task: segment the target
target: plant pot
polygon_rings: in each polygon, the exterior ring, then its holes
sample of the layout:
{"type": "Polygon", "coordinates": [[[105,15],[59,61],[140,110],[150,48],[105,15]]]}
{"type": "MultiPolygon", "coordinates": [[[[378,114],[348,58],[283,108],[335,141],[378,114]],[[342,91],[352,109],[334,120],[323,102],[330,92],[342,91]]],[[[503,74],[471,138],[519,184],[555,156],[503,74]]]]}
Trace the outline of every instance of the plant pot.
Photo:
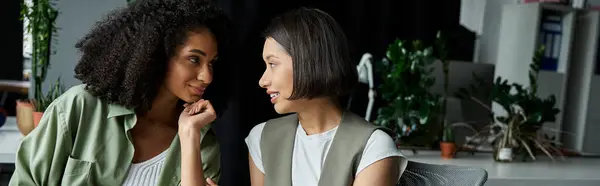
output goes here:
{"type": "Polygon", "coordinates": [[[494,159],[499,162],[511,162],[513,159],[513,149],[511,148],[499,148],[496,153],[494,159]]]}
{"type": "Polygon", "coordinates": [[[34,110],[33,105],[29,100],[17,100],[16,103],[16,114],[17,126],[20,132],[24,135],[26,135],[34,129],[35,127],[33,119],[33,114],[34,110]]]}
{"type": "Polygon", "coordinates": [[[453,142],[441,142],[440,145],[441,154],[442,158],[446,159],[450,159],[454,158],[454,153],[456,149],[456,144],[453,142]]]}
{"type": "Polygon", "coordinates": [[[33,112],[33,116],[34,128],[37,127],[44,113],[45,112],[33,112]]]}

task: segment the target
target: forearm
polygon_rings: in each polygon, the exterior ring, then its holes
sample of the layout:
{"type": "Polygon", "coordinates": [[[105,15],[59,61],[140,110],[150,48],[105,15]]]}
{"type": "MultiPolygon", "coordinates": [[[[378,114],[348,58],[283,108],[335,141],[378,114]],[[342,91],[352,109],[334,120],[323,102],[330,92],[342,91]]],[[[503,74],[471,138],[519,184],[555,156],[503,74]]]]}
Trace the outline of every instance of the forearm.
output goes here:
{"type": "Polygon", "coordinates": [[[181,156],[181,186],[206,186],[202,165],[201,152],[201,135],[200,131],[192,131],[188,132],[180,132],[181,156]]]}

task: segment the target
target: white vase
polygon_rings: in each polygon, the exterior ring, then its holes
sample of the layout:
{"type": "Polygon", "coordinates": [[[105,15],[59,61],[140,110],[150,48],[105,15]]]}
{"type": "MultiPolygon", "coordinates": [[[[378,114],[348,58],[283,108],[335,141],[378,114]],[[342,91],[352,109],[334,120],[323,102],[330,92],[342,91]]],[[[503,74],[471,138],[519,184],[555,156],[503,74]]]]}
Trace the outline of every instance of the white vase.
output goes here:
{"type": "Polygon", "coordinates": [[[512,161],[513,155],[513,149],[511,148],[500,148],[497,155],[499,157],[497,157],[499,161],[505,161],[509,162],[512,161]]]}

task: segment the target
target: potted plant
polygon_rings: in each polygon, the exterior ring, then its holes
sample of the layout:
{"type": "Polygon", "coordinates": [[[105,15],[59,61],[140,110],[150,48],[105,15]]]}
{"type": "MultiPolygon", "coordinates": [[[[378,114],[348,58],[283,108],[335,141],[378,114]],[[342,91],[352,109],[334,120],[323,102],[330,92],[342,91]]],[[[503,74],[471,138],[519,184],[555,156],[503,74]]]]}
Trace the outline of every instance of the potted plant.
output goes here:
{"type": "MultiPolygon", "coordinates": [[[[530,85],[526,88],[517,83],[510,83],[500,77],[496,78],[490,93],[492,101],[502,106],[507,113],[506,116],[495,116],[492,112],[491,125],[485,128],[473,136],[488,135],[492,139],[491,142],[494,148],[494,157],[495,161],[508,162],[512,161],[514,157],[521,155],[524,161],[529,157],[534,161],[538,149],[554,160],[552,153],[558,154],[562,157],[561,151],[556,148],[557,144],[541,133],[544,122],[552,122],[556,120],[556,115],[560,110],[554,107],[556,102],[554,94],[546,98],[537,97],[537,80],[539,72],[542,55],[545,47],[541,47],[535,54],[532,64],[530,66],[529,77],[530,85]]],[[[471,95],[479,89],[475,86],[471,86],[471,90],[461,89],[460,94],[463,98],[470,99],[479,103],[483,103],[471,95]]],[[[479,78],[475,77],[481,86],[484,82],[479,78]]],[[[487,109],[491,112],[490,108],[482,104],[487,109]]]]}
{"type": "Polygon", "coordinates": [[[381,74],[382,82],[379,87],[379,91],[382,95],[382,99],[389,104],[379,108],[375,124],[381,126],[388,128],[396,134],[395,139],[401,146],[420,147],[429,147],[434,141],[436,137],[435,127],[438,127],[438,117],[440,96],[429,92],[436,79],[432,76],[434,59],[432,47],[423,47],[420,41],[413,41],[408,47],[405,41],[399,40],[394,40],[396,41],[387,48],[386,56],[381,63],[377,63],[376,70],[381,74]]]}
{"type": "Polygon", "coordinates": [[[454,141],[453,128],[452,126],[449,126],[449,123],[446,118],[447,110],[447,101],[449,93],[449,70],[450,62],[447,58],[447,51],[445,47],[445,41],[442,36],[440,31],[436,36],[436,40],[435,42],[438,53],[438,57],[442,65],[443,76],[444,78],[443,87],[444,93],[440,109],[441,109],[440,114],[442,130],[439,132],[443,133],[441,135],[440,147],[442,158],[453,158],[456,147],[456,145],[454,141]]]}
{"type": "Polygon", "coordinates": [[[21,19],[27,21],[26,30],[32,37],[32,50],[31,67],[32,72],[30,80],[33,80],[33,99],[17,101],[17,120],[19,128],[24,135],[28,134],[37,124],[43,112],[47,106],[56,96],[59,92],[63,90],[60,85],[60,78],[56,85],[52,87],[46,96],[42,91],[42,86],[46,78],[47,72],[50,65],[50,57],[52,53],[51,48],[51,42],[56,30],[55,22],[59,12],[53,6],[55,5],[49,0],[34,0],[28,4],[25,0],[21,0],[21,19]]]}
{"type": "Polygon", "coordinates": [[[449,159],[454,158],[454,153],[456,150],[456,145],[454,140],[453,129],[452,127],[446,127],[443,129],[443,133],[442,138],[440,143],[441,157],[445,159],[449,159]]]}
{"type": "Polygon", "coordinates": [[[37,111],[33,112],[33,117],[34,127],[37,127],[42,117],[44,112],[49,105],[65,91],[64,87],[60,82],[60,76],[57,81],[52,85],[47,93],[33,102],[36,109],[36,110],[37,111]]]}

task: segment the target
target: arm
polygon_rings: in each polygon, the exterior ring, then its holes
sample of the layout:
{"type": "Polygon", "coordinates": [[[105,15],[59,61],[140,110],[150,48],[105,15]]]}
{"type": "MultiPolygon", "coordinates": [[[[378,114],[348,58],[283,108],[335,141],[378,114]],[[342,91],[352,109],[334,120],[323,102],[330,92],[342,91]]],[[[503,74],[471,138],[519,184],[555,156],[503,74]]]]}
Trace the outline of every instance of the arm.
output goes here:
{"type": "Polygon", "coordinates": [[[200,131],[188,131],[180,134],[181,152],[181,186],[205,186],[204,173],[202,166],[201,147],[200,141],[201,137],[200,131]]]}
{"type": "Polygon", "coordinates": [[[15,170],[8,185],[13,186],[29,185],[27,186],[40,185],[60,185],[67,160],[69,156],[72,147],[71,134],[61,111],[57,108],[56,104],[52,104],[46,110],[38,126],[22,140],[16,155],[15,170]]]}
{"type": "MultiPolygon", "coordinates": [[[[185,108],[179,117],[179,122],[178,133],[180,138],[181,150],[181,186],[204,186],[208,183],[205,180],[205,173],[203,169],[202,152],[201,144],[202,142],[202,129],[216,119],[216,114],[210,102],[205,100],[201,100],[192,104],[188,104],[184,105],[185,108]]],[[[209,154],[207,151],[205,154],[209,154]]]]}
{"type": "Polygon", "coordinates": [[[252,158],[249,153],[248,157],[249,157],[250,176],[251,180],[251,186],[263,186],[264,184],[264,175],[256,166],[252,158]]]}
{"type": "Polygon", "coordinates": [[[394,156],[396,157],[391,157],[385,158],[374,163],[370,165],[366,168],[361,171],[358,175],[354,181],[353,186],[395,186],[399,178],[400,172],[399,161],[400,157],[394,156]]]}

